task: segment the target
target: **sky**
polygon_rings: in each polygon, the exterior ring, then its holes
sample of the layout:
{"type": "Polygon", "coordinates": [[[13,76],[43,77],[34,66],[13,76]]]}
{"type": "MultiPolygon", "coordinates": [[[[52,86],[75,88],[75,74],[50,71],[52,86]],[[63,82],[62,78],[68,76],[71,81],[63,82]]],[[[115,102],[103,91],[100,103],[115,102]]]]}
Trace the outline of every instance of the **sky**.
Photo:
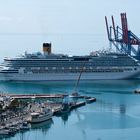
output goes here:
{"type": "Polygon", "coordinates": [[[106,29],[105,24],[104,17],[107,16],[110,22],[110,16],[114,15],[115,20],[116,24],[121,26],[120,21],[120,13],[127,12],[128,23],[129,27],[135,34],[140,35],[140,29],[139,27],[140,23],[139,12],[138,14],[140,2],[137,0],[129,1],[131,0],[105,0],[107,1],[99,0],[0,0],[0,59],[3,59],[3,57],[13,57],[23,53],[26,51],[31,52],[42,51],[42,46],[43,42],[52,42],[52,49],[54,53],[62,53],[72,55],[84,55],[88,54],[92,51],[107,48],[109,45],[107,38],[106,29]]]}

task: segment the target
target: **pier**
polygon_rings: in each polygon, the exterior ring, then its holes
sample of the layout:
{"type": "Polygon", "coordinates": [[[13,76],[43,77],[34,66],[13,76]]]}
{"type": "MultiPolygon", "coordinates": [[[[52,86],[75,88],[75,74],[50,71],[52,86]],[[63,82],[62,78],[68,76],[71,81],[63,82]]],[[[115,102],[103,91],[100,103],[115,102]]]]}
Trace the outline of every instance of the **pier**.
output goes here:
{"type": "MultiPolygon", "coordinates": [[[[45,99],[49,98],[47,99],[54,98],[63,98],[69,95],[65,94],[49,94],[45,93],[47,94],[7,94],[7,96],[9,96],[14,99],[30,99],[37,98],[35,99],[40,98],[47,98],[45,99]]],[[[1,97],[3,94],[0,94],[1,97]]]]}
{"type": "Polygon", "coordinates": [[[63,104],[63,100],[65,97],[71,100],[68,103],[68,112],[80,107],[85,106],[85,105],[96,101],[96,98],[92,97],[79,95],[75,96],[67,94],[0,94],[1,102],[0,102],[4,108],[2,108],[0,116],[0,136],[5,135],[14,134],[18,131],[24,130],[22,129],[28,130],[31,128],[29,127],[23,127],[23,124],[30,122],[31,118],[31,113],[36,112],[40,112],[42,108],[48,108],[52,110],[54,116],[60,114],[58,115],[62,115],[67,112],[64,112],[62,111],[64,103],[63,104]],[[40,103],[35,99],[40,99],[41,102],[40,103]],[[27,99],[31,99],[31,101],[29,103],[27,99]],[[52,99],[56,99],[52,101],[48,101],[52,99]],[[33,103],[32,100],[32,99],[34,99],[33,103]],[[24,104],[23,102],[24,100],[24,104]]]}

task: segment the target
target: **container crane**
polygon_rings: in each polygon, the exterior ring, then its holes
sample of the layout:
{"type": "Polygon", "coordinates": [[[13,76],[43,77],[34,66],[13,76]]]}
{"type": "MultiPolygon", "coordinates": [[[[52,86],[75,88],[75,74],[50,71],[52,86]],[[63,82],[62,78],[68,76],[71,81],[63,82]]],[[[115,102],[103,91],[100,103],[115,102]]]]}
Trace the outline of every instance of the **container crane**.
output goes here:
{"type": "Polygon", "coordinates": [[[139,60],[140,60],[140,41],[139,37],[135,35],[132,31],[128,29],[128,26],[126,13],[122,13],[120,14],[121,16],[121,27],[117,26],[115,26],[115,23],[113,15],[111,18],[112,20],[112,24],[109,28],[107,17],[105,15],[105,20],[107,32],[108,39],[112,45],[113,44],[116,48],[116,50],[122,53],[124,53],[132,56],[139,60]]]}

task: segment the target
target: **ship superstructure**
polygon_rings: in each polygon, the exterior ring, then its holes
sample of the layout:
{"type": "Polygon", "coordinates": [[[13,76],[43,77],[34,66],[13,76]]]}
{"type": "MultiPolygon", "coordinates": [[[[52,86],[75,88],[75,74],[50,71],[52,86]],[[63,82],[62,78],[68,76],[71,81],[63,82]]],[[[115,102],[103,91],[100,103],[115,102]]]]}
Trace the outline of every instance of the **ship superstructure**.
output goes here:
{"type": "Polygon", "coordinates": [[[38,52],[33,54],[25,53],[23,56],[15,58],[5,58],[3,64],[1,64],[0,71],[0,80],[19,81],[52,81],[73,80],[77,80],[78,77],[80,72],[82,72],[81,80],[107,79],[129,79],[138,77],[140,73],[140,67],[137,61],[137,60],[126,54],[114,53],[97,53],[93,55],[79,56],[71,56],[60,54],[52,54],[51,49],[51,44],[49,43],[44,43],[43,46],[43,53],[38,52]]]}

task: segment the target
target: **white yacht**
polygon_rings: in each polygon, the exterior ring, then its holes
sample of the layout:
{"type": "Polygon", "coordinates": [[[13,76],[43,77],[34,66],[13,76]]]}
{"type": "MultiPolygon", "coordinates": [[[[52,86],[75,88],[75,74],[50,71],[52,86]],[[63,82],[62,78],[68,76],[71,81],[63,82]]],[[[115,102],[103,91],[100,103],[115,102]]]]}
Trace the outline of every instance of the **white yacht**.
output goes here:
{"type": "Polygon", "coordinates": [[[48,120],[52,118],[53,114],[53,112],[49,109],[45,109],[45,111],[37,112],[35,112],[31,113],[31,118],[30,123],[40,123],[48,120]]]}

